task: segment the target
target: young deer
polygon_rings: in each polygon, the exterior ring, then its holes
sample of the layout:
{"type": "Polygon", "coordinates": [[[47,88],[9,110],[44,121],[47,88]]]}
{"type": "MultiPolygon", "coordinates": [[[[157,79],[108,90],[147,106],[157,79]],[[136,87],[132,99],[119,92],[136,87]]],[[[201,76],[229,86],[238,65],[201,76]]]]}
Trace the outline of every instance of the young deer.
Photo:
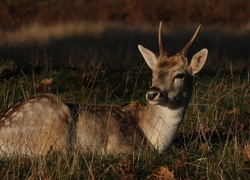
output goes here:
{"type": "Polygon", "coordinates": [[[134,108],[126,108],[115,106],[92,105],[88,106],[73,108],[64,104],[53,95],[49,94],[41,94],[25,102],[23,102],[13,107],[0,117],[0,152],[9,154],[14,152],[18,152],[30,154],[44,154],[51,150],[56,150],[67,149],[73,146],[79,147],[84,151],[90,150],[91,151],[96,150],[105,153],[117,153],[130,152],[141,150],[157,150],[160,152],[167,148],[173,140],[182,121],[192,93],[193,77],[203,66],[206,60],[208,51],[204,49],[195,54],[189,64],[186,56],[187,52],[194,40],[199,30],[199,26],[192,38],[182,50],[170,58],[164,50],[161,39],[161,24],[160,22],[158,37],[160,54],[158,58],[154,53],[140,45],[138,47],[146,62],[153,72],[152,86],[146,94],[148,105],[144,107],[134,108]]]}
{"type": "Polygon", "coordinates": [[[149,103],[146,107],[131,109],[124,109],[114,106],[93,106],[81,109],[80,111],[78,120],[76,124],[76,130],[77,140],[81,147],[91,147],[106,152],[126,152],[138,149],[155,149],[161,152],[169,146],[174,138],[182,121],[192,93],[193,77],[203,66],[207,58],[208,50],[204,49],[195,54],[189,64],[187,57],[185,57],[189,48],[192,44],[201,26],[199,26],[192,38],[183,49],[174,56],[168,57],[166,52],[164,50],[161,39],[161,29],[162,25],[160,22],[158,36],[160,56],[158,57],[151,51],[139,45],[138,47],[146,62],[153,72],[152,86],[147,93],[146,97],[149,103]]]}

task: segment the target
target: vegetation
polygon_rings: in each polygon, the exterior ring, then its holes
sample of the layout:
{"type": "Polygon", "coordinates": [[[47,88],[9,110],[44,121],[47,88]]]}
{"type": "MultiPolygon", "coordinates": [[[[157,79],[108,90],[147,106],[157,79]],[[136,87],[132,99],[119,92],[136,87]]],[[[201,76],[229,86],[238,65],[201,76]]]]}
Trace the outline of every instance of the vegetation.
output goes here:
{"type": "MultiPolygon", "coordinates": [[[[46,156],[38,157],[0,157],[0,173],[1,179],[28,179],[32,178],[51,179],[144,179],[159,179],[163,178],[182,179],[249,179],[250,175],[250,146],[249,142],[250,132],[250,111],[249,72],[245,71],[239,73],[220,71],[216,74],[212,73],[198,76],[195,83],[193,96],[186,115],[185,120],[176,139],[171,148],[162,154],[152,153],[128,155],[115,157],[91,153],[84,154],[77,152],[72,152],[66,155],[59,152],[52,152],[46,156]]],[[[91,71],[87,72],[77,68],[63,67],[56,69],[49,69],[45,68],[26,70],[32,67],[20,69],[14,73],[9,71],[2,74],[0,87],[2,107],[2,111],[22,99],[26,98],[30,95],[43,92],[51,92],[56,94],[65,102],[79,102],[86,103],[90,102],[109,104],[123,104],[132,100],[139,100],[143,105],[145,93],[149,86],[150,72],[147,67],[132,68],[128,71],[108,71],[101,64],[91,71]]]]}
{"type": "Polygon", "coordinates": [[[151,152],[144,154],[120,155],[121,156],[102,155],[91,152],[83,154],[76,151],[65,154],[61,152],[52,152],[48,155],[36,157],[16,156],[12,157],[0,156],[0,179],[179,179],[250,179],[250,106],[249,35],[249,21],[250,3],[243,0],[233,1],[222,0],[212,4],[213,1],[191,0],[185,3],[181,1],[169,0],[150,1],[146,0],[107,0],[103,1],[95,0],[54,1],[22,0],[18,1],[8,0],[0,0],[0,103],[0,114],[18,102],[38,93],[49,92],[56,94],[63,102],[114,104],[123,105],[136,100],[145,105],[145,94],[150,85],[151,72],[143,62],[136,45],[141,44],[157,53],[157,27],[160,20],[164,20],[163,35],[163,40],[167,50],[170,55],[177,52],[188,40],[193,33],[197,23],[203,23],[202,28],[188,55],[189,59],[194,52],[206,47],[209,51],[209,56],[205,67],[195,79],[194,90],[185,118],[176,139],[171,147],[162,154],[151,152]]]}
{"type": "Polygon", "coordinates": [[[221,24],[229,26],[238,26],[249,23],[250,9],[250,2],[245,0],[220,0],[216,1],[212,0],[190,0],[186,1],[180,0],[157,0],[153,1],[149,0],[59,0],[21,0],[17,1],[13,0],[0,0],[0,28],[15,29],[26,25],[33,24],[34,22],[45,25],[53,24],[58,22],[65,23],[65,22],[80,21],[103,22],[103,21],[122,22],[129,24],[146,23],[150,23],[155,25],[162,20],[172,26],[183,24],[195,23],[210,24],[221,24]]]}

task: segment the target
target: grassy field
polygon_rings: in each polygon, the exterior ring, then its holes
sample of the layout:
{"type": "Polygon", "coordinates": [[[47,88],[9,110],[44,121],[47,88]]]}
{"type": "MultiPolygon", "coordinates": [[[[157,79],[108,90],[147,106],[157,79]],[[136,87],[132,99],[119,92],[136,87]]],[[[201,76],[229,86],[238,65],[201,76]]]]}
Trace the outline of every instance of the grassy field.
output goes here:
{"type": "MultiPolygon", "coordinates": [[[[249,162],[250,158],[249,129],[250,117],[249,110],[250,106],[249,85],[249,74],[245,72],[235,74],[221,71],[216,74],[202,75],[196,78],[194,93],[183,124],[177,138],[172,147],[162,154],[150,153],[146,154],[122,156],[121,157],[103,156],[96,154],[73,154],[77,156],[77,162],[73,161],[72,154],[65,155],[58,153],[49,154],[45,157],[27,158],[29,157],[17,157],[11,158],[5,157],[1,157],[0,162],[0,173],[1,179],[28,179],[39,178],[66,179],[70,178],[89,179],[107,179],[111,178],[120,179],[144,179],[150,176],[164,176],[168,171],[162,167],[169,166],[169,172],[173,172],[174,177],[178,179],[246,179],[250,178],[250,171],[249,162]]],[[[145,103],[144,95],[148,86],[150,72],[144,67],[124,72],[110,72],[100,67],[92,74],[83,74],[76,69],[66,67],[52,70],[39,69],[29,73],[21,70],[19,74],[2,81],[0,87],[2,104],[1,109],[5,109],[21,99],[28,98],[29,94],[44,92],[52,92],[56,94],[65,102],[78,102],[87,103],[92,102],[108,104],[121,104],[137,99],[143,104],[145,103]]]]}
{"type": "MultiPolygon", "coordinates": [[[[194,52],[208,46],[209,52],[209,57],[206,67],[195,79],[193,96],[183,123],[176,139],[171,147],[162,154],[155,153],[124,155],[116,157],[90,153],[82,154],[75,152],[64,154],[57,152],[52,152],[46,156],[38,157],[0,157],[0,179],[153,179],[250,179],[250,79],[248,51],[245,46],[249,37],[248,33],[243,31],[233,33],[229,30],[221,31],[213,27],[204,27],[190,51],[189,56],[194,52]],[[230,47],[230,43],[235,45],[230,47]]],[[[80,29],[69,27],[74,26],[70,24],[66,32],[54,33],[55,27],[48,30],[46,35],[44,28],[40,27],[34,30],[19,30],[15,32],[3,32],[9,36],[3,36],[0,48],[1,59],[0,74],[1,79],[0,86],[0,108],[1,112],[12,105],[37,93],[48,92],[56,94],[64,102],[79,102],[83,104],[94,103],[123,105],[131,101],[138,100],[141,104],[145,105],[145,94],[150,85],[151,73],[148,67],[144,64],[136,46],[140,43],[157,52],[157,29],[150,26],[137,27],[127,27],[115,24],[103,26],[93,25],[86,29],[85,24],[76,26],[80,29]],[[40,32],[45,32],[44,38],[34,35],[40,32]],[[14,34],[28,32],[27,35],[18,36],[14,34]]],[[[180,29],[170,29],[164,26],[164,42],[166,42],[166,49],[171,53],[178,51],[194,31],[194,26],[180,29]]],[[[63,28],[58,25],[58,30],[63,28]]]]}

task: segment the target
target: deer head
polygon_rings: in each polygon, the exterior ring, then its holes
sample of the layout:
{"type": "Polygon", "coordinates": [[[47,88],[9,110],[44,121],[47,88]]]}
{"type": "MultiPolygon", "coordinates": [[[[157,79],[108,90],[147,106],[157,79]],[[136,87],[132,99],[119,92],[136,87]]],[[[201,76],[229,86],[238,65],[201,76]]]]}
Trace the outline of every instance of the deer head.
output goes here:
{"type": "Polygon", "coordinates": [[[200,28],[199,26],[191,39],[184,47],[180,52],[173,56],[169,57],[167,53],[166,53],[162,44],[161,36],[162,26],[162,22],[160,22],[158,35],[159,49],[159,56],[155,55],[154,53],[140,45],[138,46],[139,50],[144,58],[146,62],[153,72],[152,85],[146,95],[149,104],[165,106],[171,108],[176,108],[181,107],[187,105],[190,99],[192,91],[192,80],[194,75],[200,71],[204,64],[207,58],[208,51],[207,49],[203,49],[198,52],[192,57],[191,61],[188,61],[186,55],[189,49],[197,35],[200,28]]]}

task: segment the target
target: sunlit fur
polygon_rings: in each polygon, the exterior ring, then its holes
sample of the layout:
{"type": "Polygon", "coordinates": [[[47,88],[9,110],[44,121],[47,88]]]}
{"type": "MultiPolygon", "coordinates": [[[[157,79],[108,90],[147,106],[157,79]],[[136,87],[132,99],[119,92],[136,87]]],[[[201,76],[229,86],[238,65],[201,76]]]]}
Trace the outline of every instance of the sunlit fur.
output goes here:
{"type": "Polygon", "coordinates": [[[20,103],[9,109],[0,118],[0,154],[45,154],[51,150],[65,149],[70,144],[68,139],[69,135],[70,126],[69,126],[71,119],[70,112],[67,106],[60,101],[55,95],[49,94],[41,94],[25,102],[20,103]]]}

